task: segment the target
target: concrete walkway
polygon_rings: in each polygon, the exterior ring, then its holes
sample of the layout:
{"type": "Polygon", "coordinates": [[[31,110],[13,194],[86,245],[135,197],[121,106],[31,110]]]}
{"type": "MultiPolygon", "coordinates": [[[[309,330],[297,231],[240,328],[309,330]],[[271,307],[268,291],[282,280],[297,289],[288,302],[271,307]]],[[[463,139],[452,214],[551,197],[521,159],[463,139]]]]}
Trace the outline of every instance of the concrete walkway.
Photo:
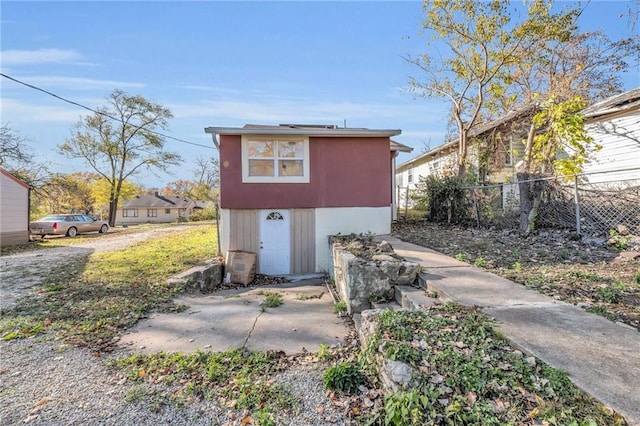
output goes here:
{"type": "Polygon", "coordinates": [[[174,299],[175,303],[188,305],[188,309],[181,313],[155,314],[138,324],[120,339],[120,344],[126,348],[147,353],[160,352],[225,351],[229,349],[246,347],[251,350],[276,350],[291,354],[318,351],[322,343],[328,346],[342,344],[353,329],[351,319],[339,317],[334,311],[332,298],[323,279],[304,279],[287,283],[220,291],[209,295],[195,294],[186,294],[174,299]],[[262,304],[266,297],[266,292],[276,292],[282,296],[283,305],[265,309],[262,304]]]}
{"type": "Polygon", "coordinates": [[[422,276],[429,290],[436,290],[441,298],[469,306],[477,306],[497,320],[498,329],[519,349],[537,357],[551,366],[566,371],[576,385],[604,404],[622,415],[632,425],[640,425],[640,333],[631,327],[615,323],[569,304],[561,302],[485,271],[426,248],[404,242],[392,236],[381,236],[377,239],[388,241],[393,247],[396,253],[423,266],[422,276]]]}

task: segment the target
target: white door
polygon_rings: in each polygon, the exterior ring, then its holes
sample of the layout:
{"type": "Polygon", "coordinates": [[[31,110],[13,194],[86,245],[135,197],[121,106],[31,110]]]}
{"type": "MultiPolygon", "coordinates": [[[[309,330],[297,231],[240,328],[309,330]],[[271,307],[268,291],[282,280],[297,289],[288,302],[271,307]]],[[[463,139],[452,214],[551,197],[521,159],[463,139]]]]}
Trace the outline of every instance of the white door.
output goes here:
{"type": "Polygon", "coordinates": [[[289,210],[260,210],[260,242],[259,265],[259,272],[266,275],[284,275],[290,273],[290,241],[291,237],[290,214],[289,210]]]}

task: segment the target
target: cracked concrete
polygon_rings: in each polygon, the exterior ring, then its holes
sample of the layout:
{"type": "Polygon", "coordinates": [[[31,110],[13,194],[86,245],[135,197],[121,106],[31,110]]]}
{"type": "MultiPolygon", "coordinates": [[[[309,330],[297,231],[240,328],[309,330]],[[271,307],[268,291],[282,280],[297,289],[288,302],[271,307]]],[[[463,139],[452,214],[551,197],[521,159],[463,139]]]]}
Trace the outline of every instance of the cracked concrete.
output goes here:
{"type": "Polygon", "coordinates": [[[252,350],[281,350],[288,354],[300,353],[306,351],[317,352],[321,344],[332,345],[341,345],[353,326],[350,318],[342,318],[333,312],[333,301],[322,279],[307,279],[299,281],[281,284],[222,291],[208,295],[192,294],[179,296],[174,302],[190,306],[182,313],[156,314],[141,322],[120,340],[120,344],[133,350],[149,353],[162,351],[169,352],[192,352],[198,350],[224,351],[233,348],[247,347],[252,350]],[[283,300],[282,306],[262,309],[266,291],[281,293],[283,300]]]}

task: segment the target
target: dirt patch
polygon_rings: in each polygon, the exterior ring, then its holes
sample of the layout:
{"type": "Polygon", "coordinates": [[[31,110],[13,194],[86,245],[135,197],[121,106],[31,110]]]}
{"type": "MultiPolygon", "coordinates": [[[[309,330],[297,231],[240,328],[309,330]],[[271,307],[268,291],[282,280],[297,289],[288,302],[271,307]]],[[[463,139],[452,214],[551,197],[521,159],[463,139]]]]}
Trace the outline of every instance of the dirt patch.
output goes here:
{"type": "Polygon", "coordinates": [[[425,221],[394,223],[393,233],[403,240],[429,248],[482,268],[560,300],[577,305],[586,310],[629,325],[640,330],[640,258],[636,256],[634,251],[622,252],[604,240],[598,245],[590,245],[577,238],[571,232],[559,230],[541,231],[536,235],[525,238],[513,230],[478,229],[436,224],[425,221]]]}

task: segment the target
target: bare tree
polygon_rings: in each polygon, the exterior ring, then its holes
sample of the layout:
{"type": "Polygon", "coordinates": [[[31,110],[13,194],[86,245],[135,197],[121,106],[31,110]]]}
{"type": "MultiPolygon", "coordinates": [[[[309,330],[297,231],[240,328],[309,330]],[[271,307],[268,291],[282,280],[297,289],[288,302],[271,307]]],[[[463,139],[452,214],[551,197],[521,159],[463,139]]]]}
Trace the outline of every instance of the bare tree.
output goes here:
{"type": "Polygon", "coordinates": [[[143,170],[165,170],[171,165],[178,165],[181,161],[180,154],[164,151],[164,137],[155,129],[166,129],[169,119],[173,117],[171,111],[159,104],[151,102],[139,95],[130,96],[119,90],[114,90],[107,98],[107,106],[99,108],[97,112],[82,119],[75,125],[72,137],[57,147],[61,153],[69,158],[81,158],[110,184],[109,210],[109,224],[114,227],[120,193],[124,181],[143,170]]]}

